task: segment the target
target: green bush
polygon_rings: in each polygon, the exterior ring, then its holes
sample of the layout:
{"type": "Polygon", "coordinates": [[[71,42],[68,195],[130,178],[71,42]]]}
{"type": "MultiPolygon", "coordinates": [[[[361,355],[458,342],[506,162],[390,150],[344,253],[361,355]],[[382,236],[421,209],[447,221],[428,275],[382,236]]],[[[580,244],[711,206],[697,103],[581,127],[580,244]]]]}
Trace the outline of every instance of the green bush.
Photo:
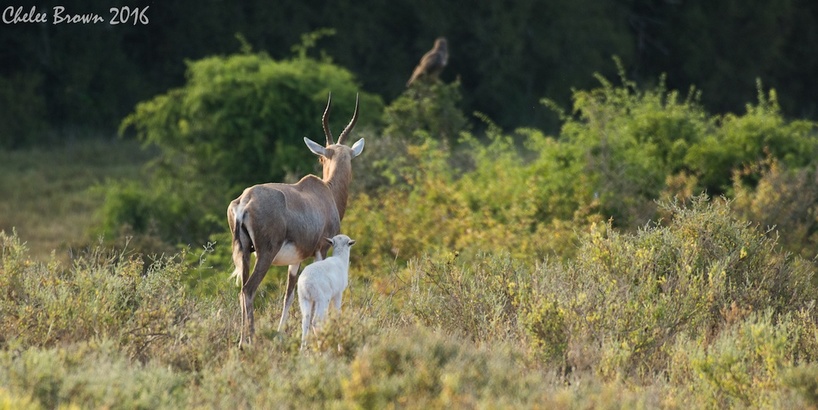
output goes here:
{"type": "MultiPolygon", "coordinates": [[[[577,236],[589,228],[596,217],[593,209],[587,206],[571,210],[564,219],[557,217],[546,218],[540,214],[540,199],[551,186],[541,183],[548,175],[523,160],[511,138],[494,130],[485,144],[464,133],[463,146],[455,151],[442,147],[443,143],[430,138],[419,144],[406,144],[406,157],[400,157],[394,167],[397,183],[352,196],[343,229],[360,237],[359,253],[367,256],[364,272],[387,271],[394,261],[404,262],[428,254],[433,255],[459,251],[469,260],[482,250],[505,251],[513,258],[530,262],[559,253],[561,257],[569,258],[575,248],[577,236]],[[453,161],[463,166],[452,166],[453,161]]],[[[385,151],[387,158],[367,157],[367,161],[392,160],[385,151]]],[[[537,134],[531,138],[545,138],[537,134]]]]}
{"type": "Polygon", "coordinates": [[[240,54],[224,57],[211,57],[188,63],[186,85],[138,105],[135,111],[122,122],[121,132],[133,127],[141,140],[159,146],[165,162],[191,161],[193,175],[215,175],[226,180],[227,186],[236,192],[249,184],[281,180],[288,173],[300,175],[313,169],[314,157],[303,145],[303,136],[323,143],[321,117],[329,93],[333,94],[333,111],[330,117],[330,124],[336,135],[352,116],[356,94],[360,94],[360,121],[357,129],[373,123],[380,117],[383,107],[380,97],[360,91],[351,72],[329,62],[302,57],[285,60],[275,60],[264,54],[240,54]]]}
{"type": "Polygon", "coordinates": [[[594,233],[583,239],[576,260],[565,265],[546,264],[533,277],[534,298],[542,297],[550,307],[546,312],[553,312],[546,326],[555,329],[565,328],[568,336],[567,351],[568,365],[578,370],[591,369],[606,377],[627,375],[649,377],[668,370],[668,349],[681,333],[696,337],[720,332],[731,315],[731,305],[754,312],[769,309],[774,318],[809,307],[815,291],[812,281],[814,268],[778,252],[774,241],[731,215],[727,205],[719,201],[708,202],[699,197],[690,208],[670,207],[671,217],[666,226],[647,227],[632,235],[620,233],[610,227],[602,233],[594,233]]]}
{"type": "Polygon", "coordinates": [[[356,175],[355,190],[362,192],[374,193],[381,189],[400,187],[410,182],[410,178],[417,168],[421,168],[429,155],[439,156],[451,154],[455,149],[461,137],[468,127],[468,122],[459,107],[461,98],[461,87],[459,81],[449,84],[439,81],[419,83],[406,90],[386,107],[383,114],[384,131],[367,138],[367,154],[366,161],[355,162],[356,175]],[[424,152],[420,156],[415,147],[422,146],[428,142],[431,148],[442,151],[440,153],[424,152]]]}
{"type": "MultiPolygon", "coordinates": [[[[718,126],[704,136],[698,144],[691,146],[685,158],[685,163],[696,172],[704,189],[713,194],[730,192],[732,172],[746,166],[750,166],[769,157],[775,158],[791,169],[805,166],[814,160],[818,147],[818,141],[815,137],[816,124],[811,121],[801,120],[789,121],[782,115],[775,91],[771,89],[766,96],[759,81],[758,86],[758,105],[747,104],[747,113],[741,116],[729,114],[718,119],[718,126]]],[[[754,186],[759,175],[751,174],[742,178],[754,186]]]]}
{"type": "Polygon", "coordinates": [[[409,142],[419,143],[428,138],[447,142],[451,145],[457,141],[461,132],[466,130],[467,122],[459,106],[462,99],[459,80],[448,85],[439,81],[415,84],[405,91],[384,110],[383,121],[386,125],[384,135],[409,142]]]}
{"type": "Polygon", "coordinates": [[[544,298],[537,298],[530,304],[522,305],[518,300],[517,304],[522,306],[519,313],[519,320],[524,328],[527,335],[530,339],[531,349],[538,359],[547,362],[560,364],[564,368],[568,344],[568,336],[564,310],[558,305],[557,301],[544,298]]]}
{"type": "Polygon", "coordinates": [[[784,383],[797,391],[805,400],[810,406],[814,406],[818,405],[818,366],[814,363],[807,363],[791,368],[784,377],[784,383]]]}
{"type": "MultiPolygon", "coordinates": [[[[765,95],[759,82],[758,105],[748,105],[745,115],[712,116],[706,113],[699,102],[699,93],[692,89],[684,99],[677,91],[667,91],[662,80],[655,88],[641,90],[620,72],[622,85],[616,86],[602,76],[597,76],[602,86],[588,91],[578,90],[573,93],[573,115],[567,115],[558,108],[563,123],[558,138],[548,138],[536,130],[522,130],[524,141],[535,156],[529,171],[535,179],[531,185],[537,195],[538,217],[568,219],[573,212],[590,204],[606,218],[612,217],[616,227],[636,228],[657,217],[654,200],[663,197],[684,199],[705,192],[712,194],[731,194],[731,175],[767,158],[774,158],[790,169],[801,169],[812,162],[816,152],[815,123],[803,120],[789,121],[782,116],[774,89],[765,95]]],[[[754,189],[761,176],[757,173],[742,172],[741,182],[754,189]]]]}
{"type": "Polygon", "coordinates": [[[185,397],[184,387],[188,381],[186,375],[156,364],[139,365],[129,361],[118,349],[114,343],[108,342],[101,344],[91,342],[46,349],[28,349],[16,355],[9,351],[1,352],[0,383],[18,392],[24,392],[32,397],[32,401],[43,408],[118,408],[149,409],[177,407],[185,397]]]}
{"type": "Polygon", "coordinates": [[[784,165],[776,159],[768,158],[734,173],[733,189],[735,193],[735,201],[731,204],[738,214],[744,218],[771,229],[770,234],[777,236],[783,248],[806,258],[813,258],[818,252],[818,187],[815,183],[817,175],[814,166],[792,169],[784,165]],[[754,187],[747,186],[742,179],[749,174],[757,175],[758,181],[754,187]]]}
{"type": "Polygon", "coordinates": [[[483,406],[492,407],[524,407],[535,406],[547,398],[542,376],[526,369],[522,358],[512,350],[500,349],[490,351],[457,338],[430,331],[423,328],[410,327],[405,329],[396,329],[378,338],[350,363],[349,375],[342,380],[345,403],[356,407],[371,408],[382,408],[394,403],[414,408],[467,407],[483,406]],[[505,392],[514,392],[512,397],[505,392]]]}
{"type": "Polygon", "coordinates": [[[756,312],[748,310],[742,311],[732,310],[729,325],[717,335],[709,337],[703,336],[692,339],[686,336],[680,337],[672,349],[673,365],[669,370],[671,381],[677,385],[688,385],[690,389],[697,392],[695,399],[698,407],[734,407],[771,408],[790,407],[795,399],[787,396],[786,385],[807,387],[806,378],[799,377],[795,365],[799,359],[811,362],[813,358],[802,357],[798,348],[803,338],[814,338],[805,332],[805,328],[792,319],[792,315],[777,315],[767,309],[756,312]],[[782,398],[791,401],[789,405],[781,404],[782,398]]]}
{"type": "Polygon", "coordinates": [[[698,94],[693,89],[683,99],[677,91],[667,91],[662,80],[655,88],[642,91],[620,71],[622,86],[616,86],[603,77],[597,75],[602,87],[586,91],[574,91],[573,117],[562,114],[563,123],[559,138],[556,142],[540,138],[532,139],[531,149],[541,154],[533,166],[544,186],[539,193],[542,205],[539,215],[565,218],[582,205],[596,201],[599,211],[607,217],[613,217],[616,226],[631,227],[642,225],[655,216],[654,201],[665,187],[666,177],[685,169],[684,159],[690,146],[694,146],[713,125],[698,101],[698,94]]]}
{"type": "Polygon", "coordinates": [[[427,258],[409,263],[407,280],[412,291],[407,303],[412,315],[425,325],[434,328],[440,328],[470,337],[475,341],[498,340],[505,340],[517,331],[517,308],[514,304],[512,284],[524,281],[525,272],[508,258],[499,257],[481,253],[476,256],[475,264],[460,264],[455,254],[443,262],[427,258]]]}
{"type": "Polygon", "coordinates": [[[17,237],[0,234],[3,259],[1,276],[6,282],[5,291],[0,297],[3,314],[0,320],[4,344],[17,343],[29,346],[52,346],[58,343],[72,343],[95,337],[122,339],[133,349],[130,353],[136,357],[140,356],[150,344],[166,338],[173,339],[171,335],[175,328],[182,325],[192,306],[183,296],[185,291],[181,275],[182,264],[177,259],[158,259],[146,269],[141,258],[122,252],[113,252],[98,248],[77,256],[70,268],[62,268],[56,260],[46,265],[29,261],[17,237]]]}
{"type": "Polygon", "coordinates": [[[207,184],[217,179],[184,181],[166,178],[155,178],[150,186],[135,181],[109,182],[98,190],[105,192],[105,199],[97,211],[96,225],[90,229],[98,236],[114,239],[130,236],[137,236],[131,244],[141,252],[148,254],[155,253],[160,254],[172,251],[175,244],[200,244],[212,232],[217,231],[224,222],[209,212],[222,207],[226,208],[226,201],[210,192],[214,187],[207,184]]]}

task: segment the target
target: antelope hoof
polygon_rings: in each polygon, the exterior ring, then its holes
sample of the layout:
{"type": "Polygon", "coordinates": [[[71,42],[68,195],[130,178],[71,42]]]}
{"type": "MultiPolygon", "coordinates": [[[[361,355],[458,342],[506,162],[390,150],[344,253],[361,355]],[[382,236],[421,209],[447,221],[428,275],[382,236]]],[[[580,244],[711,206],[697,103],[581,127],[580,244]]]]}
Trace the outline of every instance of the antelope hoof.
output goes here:
{"type": "Polygon", "coordinates": [[[247,337],[246,339],[242,336],[240,336],[238,343],[238,347],[240,351],[243,351],[245,346],[249,346],[251,345],[251,341],[250,337],[247,337]]]}

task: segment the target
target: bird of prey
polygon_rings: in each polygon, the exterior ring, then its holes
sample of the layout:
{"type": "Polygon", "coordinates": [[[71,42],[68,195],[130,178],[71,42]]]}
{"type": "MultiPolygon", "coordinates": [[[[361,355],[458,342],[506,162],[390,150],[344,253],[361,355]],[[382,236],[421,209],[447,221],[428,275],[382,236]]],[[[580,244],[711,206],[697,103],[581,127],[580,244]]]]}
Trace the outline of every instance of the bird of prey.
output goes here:
{"type": "Polygon", "coordinates": [[[448,53],[447,42],[444,37],[440,37],[435,40],[434,47],[423,56],[406,85],[408,87],[419,78],[423,78],[432,79],[437,77],[446,65],[448,60],[448,53]]]}

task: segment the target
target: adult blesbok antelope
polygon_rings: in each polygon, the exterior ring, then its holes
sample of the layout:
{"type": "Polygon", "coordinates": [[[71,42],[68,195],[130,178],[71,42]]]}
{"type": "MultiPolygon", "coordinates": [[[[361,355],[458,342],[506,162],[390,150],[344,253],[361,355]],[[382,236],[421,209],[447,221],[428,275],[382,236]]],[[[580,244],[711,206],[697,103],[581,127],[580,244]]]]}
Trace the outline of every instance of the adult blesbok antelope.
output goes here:
{"type": "Polygon", "coordinates": [[[241,288],[239,295],[242,318],[239,347],[245,342],[250,343],[254,332],[254,315],[253,300],[258,287],[271,265],[289,265],[286,291],[278,331],[285,329],[289,309],[292,303],[300,264],[304,259],[314,256],[319,260],[326,257],[329,245],[324,238],[336,236],[340,231],[340,224],[347,206],[348,188],[352,178],[351,160],[364,150],[364,138],[360,139],[351,148],[342,144],[355,125],[358,115],[358,96],[352,119],[339,135],[337,145],[334,141],[327,122],[332,100],[330,94],[322,119],[323,127],[326,138],[326,146],[322,146],[305,137],[304,141],[309,149],[320,158],[323,168],[323,178],[307,175],[295,184],[267,183],[249,187],[237,198],[230,203],[227,212],[229,226],[232,233],[233,259],[236,268],[233,274],[241,288]],[[251,275],[249,269],[251,252],[256,252],[256,262],[251,275]]]}

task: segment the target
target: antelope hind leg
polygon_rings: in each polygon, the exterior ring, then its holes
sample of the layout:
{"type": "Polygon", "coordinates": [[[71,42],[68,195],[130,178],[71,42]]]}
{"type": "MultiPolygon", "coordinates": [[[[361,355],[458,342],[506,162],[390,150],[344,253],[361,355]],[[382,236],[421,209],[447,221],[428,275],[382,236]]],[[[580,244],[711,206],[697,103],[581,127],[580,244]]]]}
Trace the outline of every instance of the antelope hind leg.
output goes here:
{"type": "Polygon", "coordinates": [[[252,303],[254,298],[248,297],[243,290],[239,292],[239,297],[241,309],[241,327],[239,343],[239,347],[241,350],[244,344],[250,345],[254,329],[253,323],[254,321],[254,315],[252,303]]]}
{"type": "Polygon", "coordinates": [[[278,332],[282,332],[285,330],[288,317],[288,313],[294,298],[294,292],[298,278],[298,271],[301,263],[296,263],[298,264],[289,265],[288,270],[287,285],[280,322],[278,328],[278,332]]]}

